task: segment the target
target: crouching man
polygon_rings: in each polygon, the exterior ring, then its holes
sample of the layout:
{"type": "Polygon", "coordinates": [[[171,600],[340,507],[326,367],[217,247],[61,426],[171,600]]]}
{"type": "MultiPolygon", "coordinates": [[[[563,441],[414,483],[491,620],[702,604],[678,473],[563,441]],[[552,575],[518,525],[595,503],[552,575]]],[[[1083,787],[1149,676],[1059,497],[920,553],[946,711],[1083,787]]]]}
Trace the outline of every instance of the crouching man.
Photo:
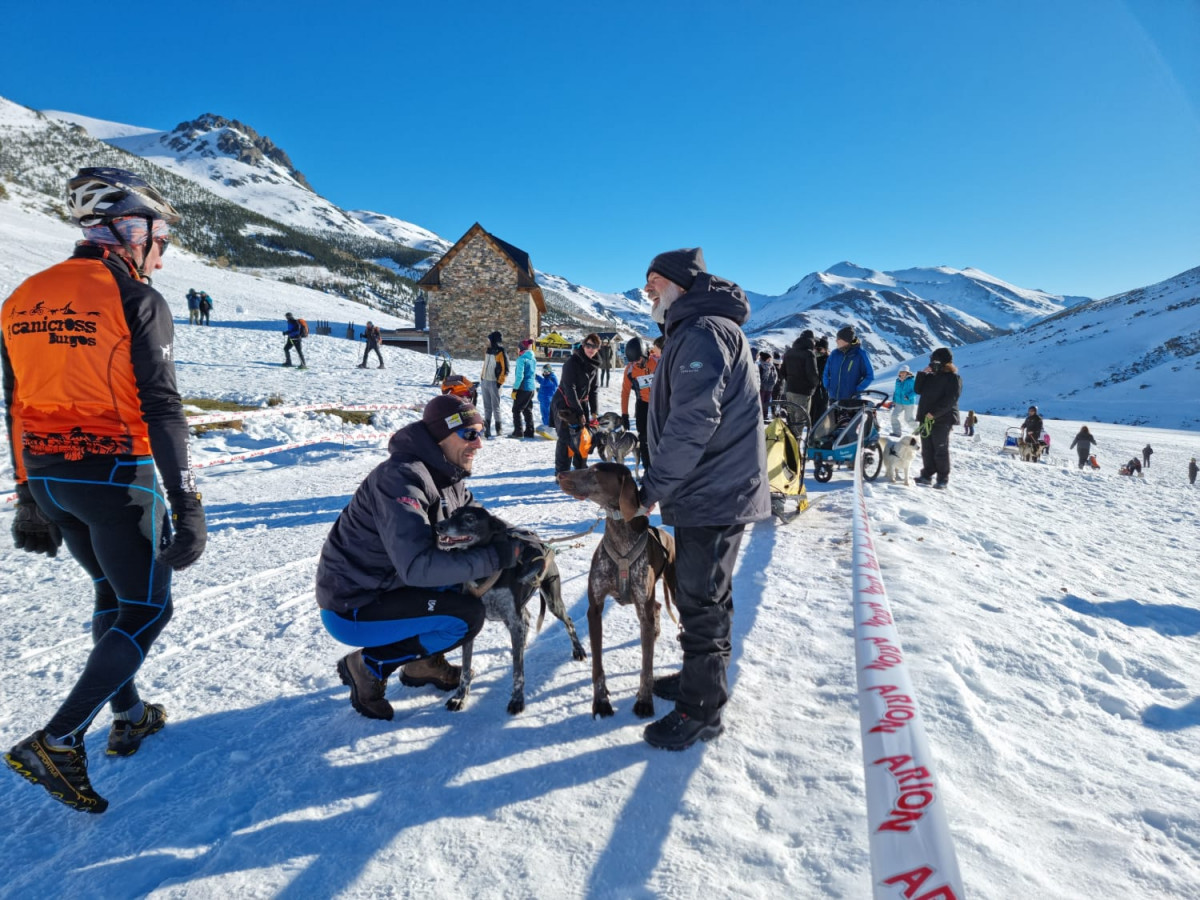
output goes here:
{"type": "Polygon", "coordinates": [[[321,552],[316,579],[316,596],[325,629],[338,641],[361,648],[340,659],[336,670],[349,689],[352,707],[365,717],[392,720],[393,708],[384,697],[389,676],[403,665],[401,681],[408,686],[432,685],[447,692],[458,686],[461,670],[447,662],[443,654],[477,635],[485,619],[482,601],[461,591],[461,584],[516,565],[523,543],[503,533],[479,548],[450,552],[439,549],[434,526],[463,505],[477,505],[465,483],[481,445],[484,425],[481,415],[468,401],[453,395],[440,395],[427,403],[421,419],[395,432],[389,443],[390,457],[369,473],[333,526],[321,552]]]}

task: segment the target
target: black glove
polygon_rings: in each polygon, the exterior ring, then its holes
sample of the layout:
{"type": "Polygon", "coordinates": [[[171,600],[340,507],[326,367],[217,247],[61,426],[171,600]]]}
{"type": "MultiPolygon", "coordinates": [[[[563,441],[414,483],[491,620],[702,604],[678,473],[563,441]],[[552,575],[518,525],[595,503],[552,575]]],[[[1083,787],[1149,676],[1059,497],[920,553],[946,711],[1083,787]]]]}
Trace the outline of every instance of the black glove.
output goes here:
{"type": "Polygon", "coordinates": [[[62,542],[62,536],[59,527],[45,516],[35,501],[27,483],[17,484],[18,498],[15,517],[12,528],[15,547],[26,551],[55,557],[62,542]]]}
{"type": "Polygon", "coordinates": [[[182,570],[196,561],[202,554],[206,546],[207,534],[205,517],[200,494],[177,489],[168,491],[168,499],[171,509],[171,521],[174,534],[169,546],[159,554],[159,561],[175,570],[182,570]]]}
{"type": "Polygon", "coordinates": [[[579,414],[578,421],[579,426],[587,426],[589,423],[589,417],[588,413],[584,412],[579,414]]]}
{"type": "Polygon", "coordinates": [[[621,416],[621,422],[623,430],[630,431],[630,422],[628,414],[624,413],[621,416]]]}
{"type": "Polygon", "coordinates": [[[499,568],[504,569],[510,568],[517,564],[522,550],[523,544],[519,539],[515,539],[506,532],[501,532],[494,537],[488,546],[492,547],[496,550],[499,560],[499,568]]]}

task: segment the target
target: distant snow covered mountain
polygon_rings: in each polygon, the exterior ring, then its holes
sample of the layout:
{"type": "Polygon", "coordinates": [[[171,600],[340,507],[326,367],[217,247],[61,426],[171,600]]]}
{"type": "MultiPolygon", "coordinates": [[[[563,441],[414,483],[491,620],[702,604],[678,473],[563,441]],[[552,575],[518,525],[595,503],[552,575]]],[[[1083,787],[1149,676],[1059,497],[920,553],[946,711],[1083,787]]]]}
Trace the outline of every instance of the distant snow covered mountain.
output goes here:
{"type": "MultiPolygon", "coordinates": [[[[1093,301],[1018,287],[976,269],[919,268],[882,272],[844,262],[808,276],[778,297],[750,293],[753,314],[745,329],[756,346],[783,349],[805,328],[830,336],[847,323],[854,325],[870,350],[885,389],[899,361],[922,361],[934,346],[952,346],[964,374],[963,409],[1017,415],[1032,401],[1048,416],[1168,427],[1200,428],[1200,408],[1178,397],[1194,398],[1200,387],[1200,268],[1116,297],[1093,301]]],[[[167,170],[161,176],[197,219],[186,246],[211,262],[240,235],[260,235],[243,243],[233,263],[248,276],[307,285],[325,293],[386,303],[403,318],[411,282],[384,284],[353,259],[370,259],[409,280],[419,276],[453,242],[415,224],[371,211],[345,211],[318,195],[281,149],[244,124],[207,114],[167,132],[57,112],[42,115],[0,97],[0,162],[7,176],[0,204],[15,215],[57,222],[63,217],[61,184],[80,165],[128,165],[123,151],[134,153],[167,170]],[[296,231],[329,236],[321,242],[296,237],[296,231]],[[293,234],[273,236],[273,221],[293,234]],[[227,213],[236,206],[246,210],[240,219],[227,213]],[[347,245],[357,254],[345,264],[347,245]]],[[[546,327],[577,333],[600,329],[656,335],[647,299],[638,288],[619,294],[597,292],[550,273],[535,273],[547,299],[546,327]]]]}
{"type": "Polygon", "coordinates": [[[203,186],[223,198],[282,223],[310,231],[332,232],[360,237],[377,237],[373,229],[317,194],[281,148],[243,123],[209,113],[180,124],[170,131],[155,131],[110,123],[59,111],[46,111],[46,115],[81,126],[100,139],[203,186]]]}
{"type": "Polygon", "coordinates": [[[1038,405],[1043,417],[1192,429],[1200,428],[1200,406],[1195,399],[1200,390],[1200,267],[1150,286],[1078,305],[1043,319],[1018,332],[954,351],[964,379],[963,406],[977,412],[1022,417],[1028,404],[1038,405]]]}
{"type": "Polygon", "coordinates": [[[953,347],[987,340],[1025,326],[1030,322],[1083,302],[1089,298],[1054,295],[1043,291],[1020,288],[974,268],[956,269],[948,267],[914,268],[885,273],[843,261],[824,271],[810,274],[779,297],[750,294],[753,312],[746,330],[765,346],[787,346],[806,327],[830,336],[845,324],[853,324],[868,348],[882,361],[895,362],[941,345],[953,347]]]}
{"type": "MultiPolygon", "coordinates": [[[[427,253],[428,257],[408,267],[386,258],[371,260],[415,281],[454,243],[413,223],[370,210],[343,210],[317,193],[281,148],[246,124],[208,113],[166,132],[105,121],[68,112],[46,111],[46,116],[86,129],[90,135],[201,185],[225,199],[277,221],[300,229],[358,237],[376,237],[427,253]]],[[[650,328],[649,304],[637,291],[626,295],[601,293],[576,284],[560,276],[538,272],[537,277],[551,307],[551,324],[573,330],[625,326],[629,330],[650,328]]]]}

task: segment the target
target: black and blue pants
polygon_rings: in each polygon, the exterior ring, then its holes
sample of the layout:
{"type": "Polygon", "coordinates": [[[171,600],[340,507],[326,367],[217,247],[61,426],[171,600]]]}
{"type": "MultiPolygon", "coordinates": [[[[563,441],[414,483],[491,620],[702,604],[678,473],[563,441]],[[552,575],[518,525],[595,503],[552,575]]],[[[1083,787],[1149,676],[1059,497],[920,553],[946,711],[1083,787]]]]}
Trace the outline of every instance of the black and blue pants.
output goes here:
{"type": "Polygon", "coordinates": [[[454,649],[477,635],[485,620],[484,607],[479,599],[451,589],[405,587],[384,593],[376,600],[362,607],[342,613],[321,609],[321,620],[328,633],[341,643],[363,648],[363,661],[378,678],[385,680],[404,663],[454,649]]]}
{"type": "Polygon", "coordinates": [[[78,681],[45,729],[51,741],[70,746],[78,745],[96,714],[108,703],[116,714],[134,708],[140,700],[134,679],[151,646],[172,615],[170,568],[157,562],[157,553],[170,537],[168,506],[159,491],[152,457],[93,457],[78,461],[39,465],[35,458],[26,456],[29,488],[42,512],[60,527],[66,548],[94,580],[93,647],[78,681]]]}

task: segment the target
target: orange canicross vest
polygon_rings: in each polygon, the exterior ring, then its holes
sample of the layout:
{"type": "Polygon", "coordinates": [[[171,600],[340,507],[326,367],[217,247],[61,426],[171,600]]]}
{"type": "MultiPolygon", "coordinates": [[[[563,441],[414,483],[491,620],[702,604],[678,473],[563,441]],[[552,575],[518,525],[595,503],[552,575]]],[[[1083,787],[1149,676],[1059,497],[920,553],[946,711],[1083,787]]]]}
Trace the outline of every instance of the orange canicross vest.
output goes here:
{"type": "MultiPolygon", "coordinates": [[[[118,286],[105,264],[99,259],[73,258],[27,279],[7,301],[0,316],[5,345],[15,380],[11,417],[14,444],[31,454],[62,454],[68,459],[81,459],[85,455],[125,454],[150,455],[150,444],[129,351],[131,336],[118,286]],[[37,398],[33,404],[23,398],[37,398]]],[[[20,453],[15,453],[18,480],[26,477],[20,453]]]]}

